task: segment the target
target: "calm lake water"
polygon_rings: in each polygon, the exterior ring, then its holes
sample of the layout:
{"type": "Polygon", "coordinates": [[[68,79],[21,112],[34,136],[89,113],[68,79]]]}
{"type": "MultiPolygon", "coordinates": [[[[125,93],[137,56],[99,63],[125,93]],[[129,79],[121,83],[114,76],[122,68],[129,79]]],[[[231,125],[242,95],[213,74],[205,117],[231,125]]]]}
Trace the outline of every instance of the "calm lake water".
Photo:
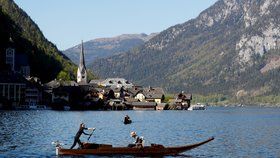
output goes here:
{"type": "MultiPolygon", "coordinates": [[[[52,141],[59,140],[67,145],[63,146],[69,148],[72,144],[74,136],[78,129],[81,122],[86,123],[87,127],[95,127],[94,135],[90,138],[91,142],[111,144],[114,146],[126,146],[134,140],[130,136],[130,131],[136,131],[140,136],[144,136],[145,144],[156,143],[170,146],[190,144],[198,142],[214,136],[215,140],[205,145],[182,154],[181,157],[273,157],[280,157],[280,108],[238,107],[210,107],[204,111],[89,111],[83,112],[61,111],[0,111],[0,157],[55,157],[55,147],[51,145],[52,141]],[[134,122],[129,125],[125,125],[121,122],[127,113],[134,122]]],[[[87,135],[80,138],[85,141],[87,140],[87,135]]],[[[84,156],[87,157],[95,157],[93,156],[84,156]]]]}

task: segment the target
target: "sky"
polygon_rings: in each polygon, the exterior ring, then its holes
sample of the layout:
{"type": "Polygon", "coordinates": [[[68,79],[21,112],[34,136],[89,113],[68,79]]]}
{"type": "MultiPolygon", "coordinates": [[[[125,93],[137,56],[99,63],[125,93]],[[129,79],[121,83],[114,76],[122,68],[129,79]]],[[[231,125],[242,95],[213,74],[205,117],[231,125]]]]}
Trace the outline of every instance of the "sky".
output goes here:
{"type": "Polygon", "coordinates": [[[72,47],[80,43],[81,40],[86,41],[98,38],[111,37],[123,34],[133,34],[144,33],[148,34],[162,31],[174,25],[182,23],[198,16],[200,12],[214,4],[218,0],[14,0],[18,6],[24,10],[33,20],[39,27],[47,39],[56,45],[61,51],[72,47]]]}

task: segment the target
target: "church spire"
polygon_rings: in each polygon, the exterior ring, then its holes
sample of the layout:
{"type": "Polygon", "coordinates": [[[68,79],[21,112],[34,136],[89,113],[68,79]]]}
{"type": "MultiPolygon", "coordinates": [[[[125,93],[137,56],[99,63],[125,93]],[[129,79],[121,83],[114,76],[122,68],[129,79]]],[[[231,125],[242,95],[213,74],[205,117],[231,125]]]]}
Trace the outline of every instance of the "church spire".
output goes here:
{"type": "Polygon", "coordinates": [[[80,58],[79,67],[84,66],[85,68],[84,54],[83,40],[81,43],[81,47],[80,58]]]}
{"type": "Polygon", "coordinates": [[[87,74],[85,65],[84,56],[84,51],[83,42],[82,40],[81,45],[80,59],[79,66],[77,72],[77,83],[86,84],[87,84],[87,74]]]}

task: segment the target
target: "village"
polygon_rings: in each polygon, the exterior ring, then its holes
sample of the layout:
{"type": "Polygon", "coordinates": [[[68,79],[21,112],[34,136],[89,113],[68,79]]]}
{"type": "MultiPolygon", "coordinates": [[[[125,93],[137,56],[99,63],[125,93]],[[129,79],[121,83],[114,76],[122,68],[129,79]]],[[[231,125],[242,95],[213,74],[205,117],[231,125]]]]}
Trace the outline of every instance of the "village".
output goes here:
{"type": "Polygon", "coordinates": [[[80,61],[77,72],[77,81],[64,81],[60,79],[55,79],[47,83],[42,84],[39,78],[35,77],[30,77],[30,67],[28,64],[27,56],[23,54],[17,53],[13,47],[6,48],[6,59],[4,63],[10,67],[10,71],[0,71],[0,109],[20,110],[41,109],[66,110],[150,110],[187,109],[191,106],[192,95],[182,92],[175,94],[173,98],[166,100],[163,88],[159,87],[146,87],[135,85],[129,81],[123,78],[111,78],[88,81],[84,58],[84,52],[83,43],[81,44],[80,61]]]}

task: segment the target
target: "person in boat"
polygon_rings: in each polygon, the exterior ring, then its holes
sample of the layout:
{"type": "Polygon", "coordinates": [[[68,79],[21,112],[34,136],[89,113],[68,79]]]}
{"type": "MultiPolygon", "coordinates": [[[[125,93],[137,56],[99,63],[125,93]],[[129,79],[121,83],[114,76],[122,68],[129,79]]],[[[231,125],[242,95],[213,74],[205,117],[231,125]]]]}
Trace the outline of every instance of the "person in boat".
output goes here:
{"type": "Polygon", "coordinates": [[[129,116],[127,114],[124,118],[124,124],[128,124],[132,122],[129,116]]]}
{"type": "Polygon", "coordinates": [[[128,147],[133,147],[142,148],[143,146],[143,138],[141,138],[138,136],[137,136],[136,132],[133,131],[130,133],[131,137],[135,139],[135,142],[133,144],[129,144],[128,147]]]}
{"type": "Polygon", "coordinates": [[[88,130],[88,128],[86,128],[84,123],[81,123],[79,129],[74,138],[74,140],[73,144],[70,149],[72,149],[76,146],[77,142],[82,149],[83,147],[83,145],[81,141],[80,140],[80,136],[83,134],[87,135],[91,135],[92,134],[85,133],[84,130],[88,130]]]}

